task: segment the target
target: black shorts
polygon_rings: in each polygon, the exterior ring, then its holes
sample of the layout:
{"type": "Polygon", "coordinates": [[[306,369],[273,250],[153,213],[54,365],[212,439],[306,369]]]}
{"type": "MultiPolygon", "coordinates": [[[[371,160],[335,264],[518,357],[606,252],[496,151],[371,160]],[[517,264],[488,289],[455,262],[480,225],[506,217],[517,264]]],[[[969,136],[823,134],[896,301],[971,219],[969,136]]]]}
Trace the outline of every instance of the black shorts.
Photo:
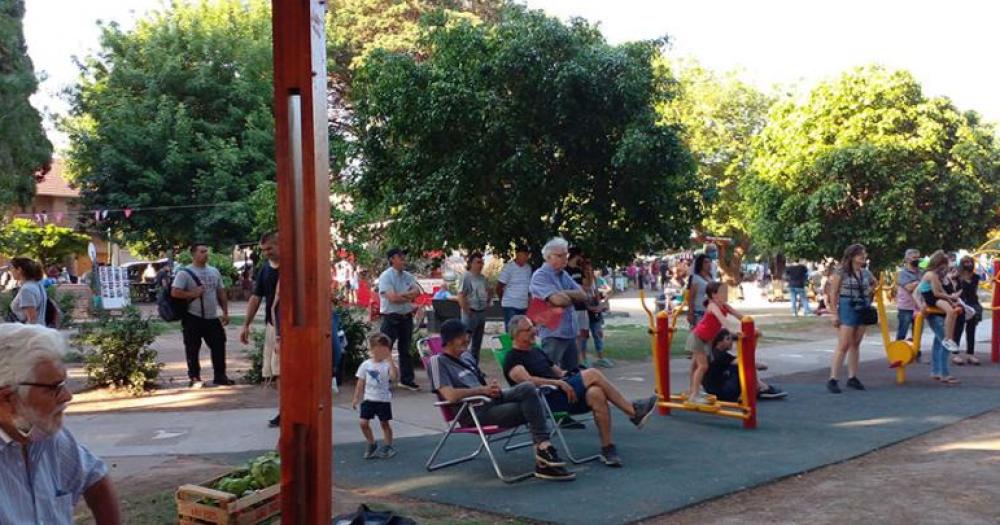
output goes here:
{"type": "Polygon", "coordinates": [[[380,421],[388,421],[392,420],[392,415],[391,402],[383,402],[364,400],[360,406],[360,418],[364,420],[369,420],[373,419],[377,416],[380,421]]]}

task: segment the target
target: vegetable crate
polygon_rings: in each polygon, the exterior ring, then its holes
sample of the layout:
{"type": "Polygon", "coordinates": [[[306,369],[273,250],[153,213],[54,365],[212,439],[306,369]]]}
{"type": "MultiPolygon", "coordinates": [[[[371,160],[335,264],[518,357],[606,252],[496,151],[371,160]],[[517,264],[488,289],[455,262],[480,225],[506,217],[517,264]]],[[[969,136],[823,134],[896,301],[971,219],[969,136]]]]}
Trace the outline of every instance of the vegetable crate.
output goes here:
{"type": "Polygon", "coordinates": [[[281,511],[280,484],[273,485],[243,497],[226,492],[209,488],[225,476],[221,476],[197,485],[182,485],[176,493],[179,524],[184,525],[254,525],[278,523],[278,517],[281,511]]]}

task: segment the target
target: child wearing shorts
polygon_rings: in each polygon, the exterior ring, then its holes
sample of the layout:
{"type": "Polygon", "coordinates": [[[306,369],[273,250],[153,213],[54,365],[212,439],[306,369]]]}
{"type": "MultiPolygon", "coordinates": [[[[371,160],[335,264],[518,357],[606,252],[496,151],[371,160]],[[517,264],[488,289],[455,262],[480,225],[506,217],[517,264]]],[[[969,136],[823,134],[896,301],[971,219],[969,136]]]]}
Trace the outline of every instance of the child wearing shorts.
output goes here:
{"type": "Polygon", "coordinates": [[[705,314],[688,335],[685,349],[692,354],[692,362],[690,374],[690,385],[687,400],[692,403],[701,404],[707,403],[707,398],[701,386],[704,377],[709,367],[709,358],[712,348],[712,344],[718,334],[723,328],[727,328],[732,334],[740,335],[738,319],[743,319],[726,303],[725,294],[720,282],[714,281],[706,286],[705,314]]]}
{"type": "Polygon", "coordinates": [[[358,409],[360,401],[360,427],[368,444],[364,454],[365,459],[381,458],[386,459],[393,457],[397,451],[392,447],[393,435],[390,422],[392,418],[390,385],[399,378],[398,370],[391,357],[391,342],[386,335],[378,333],[370,336],[368,342],[370,357],[360,365],[356,374],[357,381],[352,404],[353,409],[358,409]],[[369,422],[377,416],[379,419],[383,436],[383,446],[378,448],[369,422]]]}

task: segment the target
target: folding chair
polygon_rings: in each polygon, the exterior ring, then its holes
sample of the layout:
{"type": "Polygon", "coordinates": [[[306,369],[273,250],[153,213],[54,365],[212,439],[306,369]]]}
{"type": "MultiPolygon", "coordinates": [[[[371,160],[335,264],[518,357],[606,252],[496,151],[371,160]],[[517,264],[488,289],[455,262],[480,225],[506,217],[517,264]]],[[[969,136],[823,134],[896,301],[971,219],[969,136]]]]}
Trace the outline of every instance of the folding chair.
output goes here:
{"type": "MultiPolygon", "coordinates": [[[[482,425],[474,409],[492,400],[485,396],[471,396],[454,403],[445,400],[435,391],[438,401],[434,404],[439,408],[448,427],[427,461],[425,467],[429,472],[475,459],[485,450],[498,478],[507,483],[517,482],[534,476],[534,471],[515,475],[504,474],[494,455],[490,444],[504,439],[503,449],[507,451],[532,445],[532,442],[510,444],[519,427],[505,428],[494,425],[482,425]],[[452,434],[477,434],[481,440],[475,451],[468,455],[454,459],[435,463],[435,460],[452,434]],[[466,413],[470,414],[473,426],[466,426],[461,423],[462,416],[466,413]]],[[[436,336],[417,341],[422,363],[430,375],[430,361],[432,356],[441,354],[442,348],[440,337],[436,336]]]]}
{"type": "MultiPolygon", "coordinates": [[[[582,464],[599,459],[600,455],[596,454],[580,458],[576,458],[573,454],[564,437],[559,421],[570,416],[569,412],[565,411],[553,411],[548,403],[547,394],[558,389],[554,386],[550,385],[543,385],[538,391],[541,404],[545,411],[553,427],[553,433],[558,439],[569,460],[575,464],[582,464]]],[[[509,334],[502,334],[496,337],[501,344],[501,348],[492,350],[492,353],[501,371],[504,369],[504,365],[508,352],[512,351],[512,341],[509,334]]],[[[509,439],[514,437],[512,434],[509,439]]],[[[515,429],[515,435],[518,429],[515,429]]]]}

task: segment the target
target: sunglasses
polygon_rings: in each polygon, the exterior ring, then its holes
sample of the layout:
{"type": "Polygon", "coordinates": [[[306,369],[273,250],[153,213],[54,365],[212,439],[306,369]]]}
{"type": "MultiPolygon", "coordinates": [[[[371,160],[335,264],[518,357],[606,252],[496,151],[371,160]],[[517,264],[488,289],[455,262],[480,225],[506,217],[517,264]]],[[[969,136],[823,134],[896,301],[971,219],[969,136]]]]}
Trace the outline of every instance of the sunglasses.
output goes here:
{"type": "Polygon", "coordinates": [[[22,382],[18,385],[43,388],[48,390],[53,397],[58,397],[62,393],[67,390],[67,381],[64,380],[54,384],[50,384],[30,382],[22,382]]]}

